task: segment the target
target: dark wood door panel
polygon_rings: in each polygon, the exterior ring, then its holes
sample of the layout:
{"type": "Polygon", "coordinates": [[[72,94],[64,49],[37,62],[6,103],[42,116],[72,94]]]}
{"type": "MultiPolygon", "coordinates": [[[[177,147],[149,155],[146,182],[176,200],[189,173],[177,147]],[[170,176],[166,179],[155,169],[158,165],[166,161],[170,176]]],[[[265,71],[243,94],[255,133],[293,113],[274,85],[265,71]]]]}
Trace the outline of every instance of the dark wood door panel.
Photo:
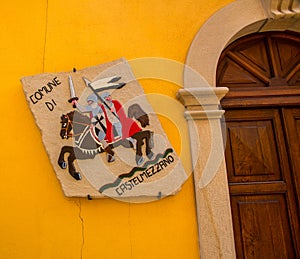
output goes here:
{"type": "Polygon", "coordinates": [[[287,207],[287,201],[284,193],[280,194],[231,196],[231,202],[232,210],[234,217],[234,225],[235,237],[240,237],[235,240],[236,244],[237,258],[296,258],[296,254],[294,250],[293,240],[291,239],[292,234],[287,207]]]}
{"type": "Polygon", "coordinates": [[[281,162],[283,158],[279,150],[282,150],[283,146],[283,136],[280,127],[280,116],[278,111],[270,110],[229,110],[225,113],[227,133],[227,141],[226,156],[228,176],[229,183],[255,182],[278,181],[283,181],[281,162]]]}
{"type": "Polygon", "coordinates": [[[265,86],[266,82],[262,79],[264,78],[259,78],[255,76],[248,71],[239,64],[234,61],[233,59],[237,59],[237,56],[232,53],[230,58],[227,58],[223,68],[222,74],[218,75],[223,78],[222,79],[222,84],[223,84],[228,87],[229,85],[231,89],[234,88],[240,88],[241,86],[246,87],[261,87],[265,86]]]}
{"type": "MultiPolygon", "coordinates": [[[[271,59],[274,73],[274,77],[279,78],[285,78],[287,82],[292,79],[297,71],[299,71],[300,54],[300,50],[299,46],[300,42],[297,38],[290,39],[286,37],[279,35],[275,35],[268,38],[269,43],[269,47],[272,58],[271,59]]],[[[293,85],[295,85],[295,82],[289,82],[293,85]]]]}
{"type": "Polygon", "coordinates": [[[245,195],[258,194],[281,193],[285,193],[288,191],[288,187],[285,182],[281,181],[275,181],[271,182],[267,182],[239,183],[230,183],[229,186],[230,195],[245,195]]]}

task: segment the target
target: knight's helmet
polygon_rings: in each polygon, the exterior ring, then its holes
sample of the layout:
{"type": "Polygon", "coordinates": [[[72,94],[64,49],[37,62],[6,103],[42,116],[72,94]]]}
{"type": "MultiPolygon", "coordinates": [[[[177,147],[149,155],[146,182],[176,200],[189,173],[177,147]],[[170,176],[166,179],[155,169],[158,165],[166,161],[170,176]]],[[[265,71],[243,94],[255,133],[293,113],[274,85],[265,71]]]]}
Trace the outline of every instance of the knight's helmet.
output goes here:
{"type": "Polygon", "coordinates": [[[97,98],[96,94],[92,93],[94,94],[90,94],[87,98],[86,100],[87,102],[91,101],[97,103],[98,101],[98,96],[97,98]]]}
{"type": "Polygon", "coordinates": [[[110,93],[108,92],[104,92],[101,96],[101,98],[105,99],[104,100],[109,96],[110,96],[110,93]]]}

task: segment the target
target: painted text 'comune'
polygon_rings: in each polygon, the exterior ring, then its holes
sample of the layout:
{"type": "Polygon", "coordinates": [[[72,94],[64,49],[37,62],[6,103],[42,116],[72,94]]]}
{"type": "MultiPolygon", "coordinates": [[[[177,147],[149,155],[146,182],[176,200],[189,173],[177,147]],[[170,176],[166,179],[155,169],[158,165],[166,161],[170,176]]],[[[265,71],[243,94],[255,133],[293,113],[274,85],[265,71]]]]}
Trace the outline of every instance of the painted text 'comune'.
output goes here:
{"type": "Polygon", "coordinates": [[[133,178],[120,185],[115,189],[116,193],[120,196],[126,191],[130,191],[131,190],[136,186],[142,183],[147,179],[150,178],[161,171],[165,168],[170,164],[174,162],[174,159],[172,155],[168,156],[162,160],[151,166],[141,173],[133,178]]]}

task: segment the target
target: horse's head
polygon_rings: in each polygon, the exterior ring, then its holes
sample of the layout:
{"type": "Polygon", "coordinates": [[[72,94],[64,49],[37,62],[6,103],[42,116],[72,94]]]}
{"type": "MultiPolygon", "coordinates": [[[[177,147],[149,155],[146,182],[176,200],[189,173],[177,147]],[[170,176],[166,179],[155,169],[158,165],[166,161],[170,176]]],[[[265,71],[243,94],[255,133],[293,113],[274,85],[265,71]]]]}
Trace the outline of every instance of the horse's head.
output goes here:
{"type": "Polygon", "coordinates": [[[61,126],[60,135],[62,139],[67,139],[72,136],[71,132],[73,127],[72,125],[73,117],[73,113],[69,113],[65,115],[63,114],[61,117],[61,126]]]}

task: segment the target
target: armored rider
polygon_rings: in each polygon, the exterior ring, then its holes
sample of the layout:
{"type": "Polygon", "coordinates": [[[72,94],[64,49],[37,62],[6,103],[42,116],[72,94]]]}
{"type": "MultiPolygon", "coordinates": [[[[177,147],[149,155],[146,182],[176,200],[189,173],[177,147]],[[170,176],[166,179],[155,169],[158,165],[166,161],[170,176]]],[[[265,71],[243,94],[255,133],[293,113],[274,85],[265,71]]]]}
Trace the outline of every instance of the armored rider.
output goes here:
{"type": "Polygon", "coordinates": [[[100,105],[99,107],[98,101],[98,97],[94,94],[90,94],[87,98],[86,100],[88,105],[85,106],[81,105],[75,99],[72,103],[77,106],[76,107],[79,111],[84,113],[88,112],[90,113],[91,123],[91,127],[94,127],[96,133],[99,141],[103,146],[105,151],[107,154],[107,160],[108,162],[112,162],[115,160],[114,153],[110,146],[105,139],[107,130],[105,115],[100,105]]]}

